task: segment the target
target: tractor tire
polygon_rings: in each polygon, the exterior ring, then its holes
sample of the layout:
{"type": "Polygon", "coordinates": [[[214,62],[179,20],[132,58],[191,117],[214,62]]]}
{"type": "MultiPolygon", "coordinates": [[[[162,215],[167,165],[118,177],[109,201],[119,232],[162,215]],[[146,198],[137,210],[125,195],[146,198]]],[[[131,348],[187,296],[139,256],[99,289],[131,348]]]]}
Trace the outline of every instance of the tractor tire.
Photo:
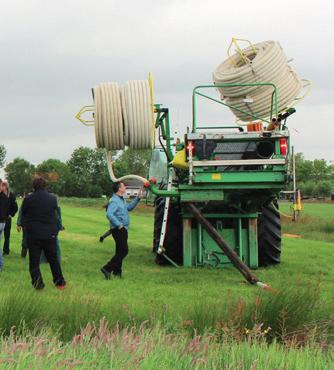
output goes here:
{"type": "Polygon", "coordinates": [[[262,213],[258,219],[258,248],[259,266],[262,267],[279,264],[280,263],[281,247],[281,221],[277,203],[271,203],[262,207],[262,213]]]}
{"type": "MultiPolygon", "coordinates": [[[[170,202],[169,211],[164,244],[165,254],[178,265],[182,265],[183,261],[183,249],[182,220],[178,204],[170,202]]],[[[153,241],[153,253],[155,253],[155,262],[160,265],[169,265],[170,263],[163,255],[157,253],[159,245],[164,213],[166,198],[162,197],[158,197],[155,202],[154,228],[153,241]]]]}

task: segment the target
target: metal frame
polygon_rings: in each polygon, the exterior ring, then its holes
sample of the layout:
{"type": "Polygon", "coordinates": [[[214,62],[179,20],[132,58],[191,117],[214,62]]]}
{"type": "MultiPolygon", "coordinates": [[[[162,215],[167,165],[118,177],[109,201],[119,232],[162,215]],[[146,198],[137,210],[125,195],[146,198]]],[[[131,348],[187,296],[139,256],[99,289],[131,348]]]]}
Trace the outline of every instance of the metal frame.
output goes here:
{"type": "Polygon", "coordinates": [[[281,159],[265,159],[243,160],[225,160],[203,161],[193,161],[193,166],[196,167],[206,167],[213,166],[217,167],[218,166],[240,166],[261,165],[284,165],[287,163],[287,159],[283,158],[281,159]]]}
{"type": "MultiPolygon", "coordinates": [[[[201,225],[195,220],[193,215],[189,213],[183,213],[183,257],[184,261],[183,265],[186,267],[210,265],[216,267],[227,265],[231,265],[231,262],[226,260],[228,258],[220,250],[212,251],[209,246],[205,246],[204,239],[208,239],[208,235],[201,225]],[[191,227],[194,222],[196,223],[196,228],[191,227]],[[210,259],[215,260],[214,262],[210,262],[210,259]]],[[[258,256],[257,233],[257,213],[236,214],[222,213],[217,214],[205,213],[202,215],[207,219],[236,219],[237,229],[219,229],[220,232],[235,239],[236,243],[233,247],[234,251],[238,254],[239,258],[247,264],[251,268],[258,269],[258,256]],[[248,227],[242,227],[242,219],[247,220],[248,227]]],[[[214,244],[214,242],[210,240],[210,244],[214,244]]]]}
{"type": "Polygon", "coordinates": [[[170,134],[169,112],[168,108],[161,108],[161,104],[157,104],[153,107],[155,107],[155,113],[157,113],[157,115],[155,123],[155,128],[160,128],[161,130],[162,137],[166,142],[166,144],[167,148],[165,148],[161,142],[160,140],[160,142],[164,149],[165,150],[168,161],[168,163],[172,161],[174,157],[172,147],[173,138],[170,134]]]}
{"type": "MultiPolygon", "coordinates": [[[[275,84],[267,82],[262,83],[237,84],[224,84],[202,85],[197,86],[193,89],[192,104],[193,117],[192,128],[192,132],[195,133],[197,128],[196,129],[197,121],[196,123],[197,113],[196,96],[200,96],[217,103],[227,107],[232,108],[244,114],[248,115],[252,119],[256,119],[269,123],[272,121],[269,121],[256,115],[250,113],[233,106],[234,105],[227,104],[222,101],[200,92],[197,90],[210,88],[229,87],[234,87],[259,86],[257,87],[264,86],[272,86],[274,90],[272,95],[271,104],[271,118],[273,115],[278,118],[278,90],[275,84]],[[274,104],[276,109],[273,111],[274,104]],[[275,96],[275,102],[273,101],[275,96]]],[[[228,128],[226,127],[222,126],[221,126],[215,128],[219,128],[228,128]]]]}

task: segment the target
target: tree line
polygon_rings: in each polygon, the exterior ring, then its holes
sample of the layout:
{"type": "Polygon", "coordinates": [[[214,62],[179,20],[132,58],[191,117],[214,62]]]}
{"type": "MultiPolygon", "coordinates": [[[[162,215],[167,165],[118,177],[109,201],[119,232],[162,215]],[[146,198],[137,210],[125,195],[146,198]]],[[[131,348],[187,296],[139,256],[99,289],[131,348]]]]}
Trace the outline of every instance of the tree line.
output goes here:
{"type": "MultiPolygon", "coordinates": [[[[74,150],[69,160],[64,162],[57,159],[48,159],[35,166],[23,158],[16,158],[5,166],[7,177],[13,191],[20,196],[31,190],[31,182],[33,175],[38,174],[46,178],[49,183],[49,190],[61,196],[90,197],[99,197],[103,195],[111,196],[111,182],[103,149],[93,149],[86,147],[80,147],[74,150]]],[[[334,190],[334,165],[323,159],[306,160],[302,153],[296,153],[296,174],[297,186],[305,196],[316,197],[328,197],[334,190]]],[[[113,152],[115,176],[119,177],[128,174],[137,174],[147,178],[151,151],[149,150],[136,150],[128,149],[124,151],[113,152]]],[[[0,144],[0,168],[4,165],[6,153],[4,146],[0,144]]]]}
{"type": "Polygon", "coordinates": [[[307,160],[304,157],[302,153],[297,153],[295,157],[296,167],[296,180],[297,186],[301,191],[304,196],[315,197],[326,197],[330,196],[333,191],[334,193],[334,165],[330,163],[323,159],[307,160]]]}
{"type": "MultiPolygon", "coordinates": [[[[65,197],[100,197],[104,195],[110,196],[112,183],[109,174],[105,157],[105,153],[103,149],[93,149],[86,147],[79,147],[73,151],[69,160],[64,162],[58,159],[47,159],[36,166],[23,158],[16,158],[6,165],[5,169],[7,180],[9,181],[12,191],[19,195],[23,195],[31,191],[31,183],[34,175],[39,175],[48,180],[48,187],[49,191],[65,197]]],[[[127,174],[136,174],[147,177],[151,150],[136,150],[128,149],[124,151],[113,152],[112,155],[114,159],[114,171],[116,176],[120,177],[127,174]]],[[[0,166],[4,161],[5,149],[3,154],[0,149],[0,166]]]]}

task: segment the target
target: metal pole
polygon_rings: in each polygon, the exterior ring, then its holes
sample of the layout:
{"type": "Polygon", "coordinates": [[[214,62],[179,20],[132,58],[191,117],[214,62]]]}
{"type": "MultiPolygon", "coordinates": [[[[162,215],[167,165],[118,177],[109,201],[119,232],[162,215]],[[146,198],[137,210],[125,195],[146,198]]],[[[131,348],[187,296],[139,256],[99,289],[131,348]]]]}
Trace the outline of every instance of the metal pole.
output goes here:
{"type": "Polygon", "coordinates": [[[294,146],[291,147],[292,151],[292,155],[293,171],[293,217],[292,219],[295,223],[297,220],[296,203],[297,198],[296,189],[296,170],[295,161],[294,146]]]}
{"type": "Polygon", "coordinates": [[[202,227],[200,223],[199,222],[197,226],[198,228],[198,244],[197,242],[198,250],[198,254],[197,259],[198,265],[202,266],[203,265],[203,261],[202,244],[202,227]]]}

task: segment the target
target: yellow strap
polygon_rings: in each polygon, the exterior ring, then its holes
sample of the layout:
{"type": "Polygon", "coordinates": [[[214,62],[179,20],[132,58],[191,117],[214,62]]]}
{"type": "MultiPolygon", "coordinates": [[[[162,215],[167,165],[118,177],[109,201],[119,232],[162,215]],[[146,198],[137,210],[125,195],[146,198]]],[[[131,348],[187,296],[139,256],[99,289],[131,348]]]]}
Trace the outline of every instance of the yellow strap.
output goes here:
{"type": "Polygon", "coordinates": [[[154,110],[154,95],[153,80],[153,76],[152,72],[149,72],[148,77],[149,86],[150,92],[151,102],[151,106],[152,124],[152,145],[154,148],[155,140],[155,129],[154,110]]]}
{"type": "Polygon", "coordinates": [[[300,80],[305,82],[305,83],[302,87],[303,89],[307,89],[306,90],[302,96],[300,97],[295,98],[293,103],[289,106],[283,109],[284,110],[286,110],[292,107],[293,107],[301,101],[311,92],[313,85],[312,81],[310,80],[304,79],[300,80]]]}
{"type": "Polygon", "coordinates": [[[238,43],[238,41],[243,41],[249,43],[249,44],[252,48],[255,54],[256,54],[256,49],[252,43],[248,40],[244,39],[240,39],[236,38],[233,37],[228,49],[227,53],[229,57],[231,57],[231,53],[230,52],[233,44],[234,45],[235,45],[237,51],[241,58],[246,64],[250,64],[250,60],[247,57],[243,51],[240,47],[238,43]]]}

